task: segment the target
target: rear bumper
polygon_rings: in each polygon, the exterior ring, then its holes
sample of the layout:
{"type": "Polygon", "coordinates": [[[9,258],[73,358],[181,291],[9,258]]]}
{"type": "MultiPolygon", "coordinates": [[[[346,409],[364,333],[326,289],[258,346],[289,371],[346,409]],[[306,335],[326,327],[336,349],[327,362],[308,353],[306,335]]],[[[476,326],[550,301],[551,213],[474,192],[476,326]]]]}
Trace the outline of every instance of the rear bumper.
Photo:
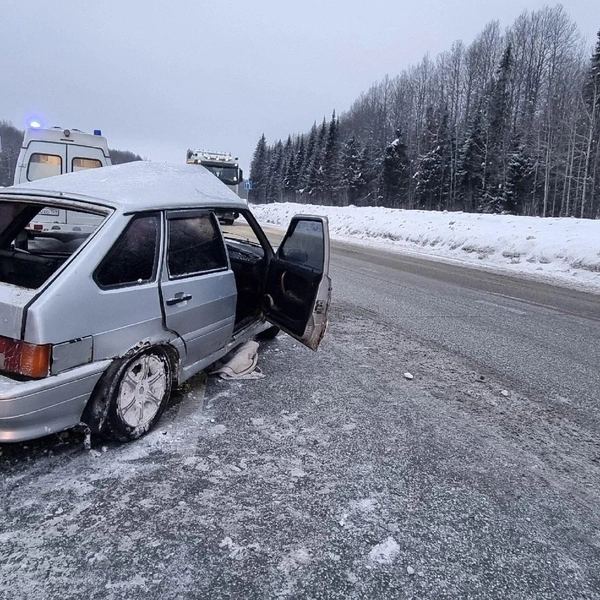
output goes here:
{"type": "Polygon", "coordinates": [[[81,415],[89,397],[101,375],[110,363],[109,359],[73,369],[55,376],[33,381],[20,382],[0,375],[0,442],[17,442],[37,438],[75,426],[80,422],[81,415]]]}

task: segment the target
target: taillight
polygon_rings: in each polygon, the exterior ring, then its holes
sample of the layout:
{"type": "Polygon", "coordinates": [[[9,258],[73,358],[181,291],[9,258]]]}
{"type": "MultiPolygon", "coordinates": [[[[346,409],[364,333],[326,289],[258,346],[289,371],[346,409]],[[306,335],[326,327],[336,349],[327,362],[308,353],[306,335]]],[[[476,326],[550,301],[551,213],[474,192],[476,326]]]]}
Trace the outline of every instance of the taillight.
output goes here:
{"type": "Polygon", "coordinates": [[[51,345],[38,345],[27,343],[22,341],[0,336],[0,370],[25,376],[35,378],[42,378],[48,376],[50,371],[51,345]]]}

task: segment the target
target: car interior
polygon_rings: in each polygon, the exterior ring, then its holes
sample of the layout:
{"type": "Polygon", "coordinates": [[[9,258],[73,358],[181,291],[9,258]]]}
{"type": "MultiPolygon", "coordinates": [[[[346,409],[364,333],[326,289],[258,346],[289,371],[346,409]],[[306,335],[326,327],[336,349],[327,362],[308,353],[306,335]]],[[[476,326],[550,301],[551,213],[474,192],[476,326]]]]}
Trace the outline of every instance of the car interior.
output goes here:
{"type": "MultiPolygon", "coordinates": [[[[259,315],[264,295],[264,284],[268,267],[264,249],[249,223],[242,213],[232,224],[224,224],[221,218],[221,211],[217,210],[215,212],[220,221],[232,270],[234,274],[237,288],[237,299],[234,331],[240,330],[259,315]]],[[[230,214],[231,211],[226,211],[222,214],[230,214]]]]}
{"type": "Polygon", "coordinates": [[[0,206],[0,281],[29,289],[37,289],[67,260],[84,241],[85,237],[68,241],[62,241],[54,237],[41,237],[28,230],[27,225],[44,206],[20,202],[2,202],[0,206]]]}
{"type": "Polygon", "coordinates": [[[323,250],[315,241],[315,237],[322,236],[322,224],[318,222],[297,221],[290,234],[284,241],[284,248],[281,257],[267,264],[263,248],[245,218],[241,215],[232,226],[221,225],[238,291],[236,314],[236,329],[240,328],[257,315],[263,307],[275,314],[283,326],[296,335],[302,335],[313,308],[312,304],[317,292],[323,271],[323,250]]]}

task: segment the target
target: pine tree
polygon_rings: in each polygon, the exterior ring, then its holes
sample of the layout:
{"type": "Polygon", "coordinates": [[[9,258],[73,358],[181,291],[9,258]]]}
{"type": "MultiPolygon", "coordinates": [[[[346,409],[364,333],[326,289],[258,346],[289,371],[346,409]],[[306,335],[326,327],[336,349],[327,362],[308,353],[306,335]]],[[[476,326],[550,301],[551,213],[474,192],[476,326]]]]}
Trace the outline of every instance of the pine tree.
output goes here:
{"type": "Polygon", "coordinates": [[[292,145],[286,167],[284,178],[284,201],[289,202],[295,202],[299,178],[298,166],[302,161],[302,155],[298,152],[296,152],[294,145],[292,145]]]}
{"type": "Polygon", "coordinates": [[[383,204],[384,206],[397,208],[407,203],[408,199],[408,186],[409,182],[407,149],[406,145],[402,142],[402,137],[401,128],[396,129],[396,138],[386,147],[383,161],[382,184],[383,204]]]}
{"type": "Polygon", "coordinates": [[[416,194],[419,205],[423,208],[441,210],[447,208],[450,199],[451,177],[451,140],[448,125],[448,112],[444,109],[436,111],[430,106],[427,111],[424,138],[422,147],[425,151],[419,158],[415,179],[417,183],[416,188],[416,194]]]}
{"type": "Polygon", "coordinates": [[[359,200],[363,196],[366,185],[363,175],[362,168],[363,150],[358,140],[354,134],[351,134],[344,143],[342,151],[342,163],[341,186],[345,193],[345,204],[350,205],[359,204],[359,200]]]}
{"type": "Polygon", "coordinates": [[[482,122],[483,116],[479,107],[474,112],[473,119],[468,130],[467,135],[460,152],[458,161],[457,180],[458,195],[464,211],[473,212],[479,210],[482,200],[484,181],[485,143],[482,122]]]}
{"type": "Polygon", "coordinates": [[[415,173],[417,205],[420,208],[430,210],[433,208],[437,193],[438,172],[440,168],[438,157],[435,150],[431,150],[419,157],[417,172],[415,173]]]}
{"type": "Polygon", "coordinates": [[[380,205],[382,200],[380,192],[383,160],[381,152],[374,140],[370,138],[365,145],[361,153],[361,169],[362,177],[366,183],[363,192],[360,198],[360,203],[369,206],[376,206],[380,205]]]}
{"type": "Polygon", "coordinates": [[[324,188],[324,199],[327,205],[335,205],[337,202],[337,196],[340,186],[339,142],[338,137],[339,126],[334,109],[330,124],[323,154],[324,188]]]}
{"type": "Polygon", "coordinates": [[[305,145],[304,136],[299,136],[296,146],[297,146],[295,157],[295,184],[294,189],[295,195],[294,199],[298,202],[298,198],[301,196],[304,178],[303,177],[303,167],[305,163],[305,145]]]}
{"type": "Polygon", "coordinates": [[[533,181],[533,162],[526,152],[525,146],[518,140],[514,146],[508,157],[507,175],[504,193],[505,205],[505,210],[510,213],[518,215],[523,214],[523,207],[526,199],[531,193],[533,181]]]}
{"type": "Polygon", "coordinates": [[[307,189],[308,187],[308,193],[311,197],[311,203],[320,203],[323,199],[325,184],[325,175],[323,167],[323,159],[327,129],[327,123],[324,117],[322,124],[318,130],[318,132],[311,162],[309,168],[307,189]]]}
{"type": "Polygon", "coordinates": [[[314,122],[309,133],[303,160],[299,169],[299,191],[305,203],[309,191],[311,173],[311,169],[315,156],[315,151],[317,146],[318,130],[315,122],[314,122]]]}
{"type": "Polygon", "coordinates": [[[486,157],[483,206],[483,210],[487,212],[501,212],[506,209],[505,195],[507,142],[510,123],[510,111],[509,82],[513,64],[512,57],[512,48],[509,43],[504,52],[491,87],[488,102],[487,121],[486,157]]]}
{"type": "Polygon", "coordinates": [[[284,180],[284,148],[280,139],[273,148],[269,168],[268,177],[267,200],[268,203],[274,203],[283,201],[284,180]]]}
{"type": "Polygon", "coordinates": [[[600,193],[600,185],[596,178],[600,179],[600,162],[599,149],[600,127],[600,30],[595,50],[591,60],[591,64],[588,71],[583,93],[584,95],[586,115],[584,157],[584,166],[581,207],[580,216],[596,216],[596,210],[600,210],[600,201],[596,204],[596,192],[600,193]]]}
{"type": "Polygon", "coordinates": [[[266,140],[264,133],[263,133],[257,144],[250,167],[250,178],[253,183],[253,188],[249,194],[249,201],[263,204],[267,202],[268,172],[268,152],[266,140]]]}
{"type": "Polygon", "coordinates": [[[295,198],[295,191],[297,183],[297,178],[295,162],[295,151],[291,136],[289,135],[284,148],[283,185],[283,201],[293,201],[295,198]]]}

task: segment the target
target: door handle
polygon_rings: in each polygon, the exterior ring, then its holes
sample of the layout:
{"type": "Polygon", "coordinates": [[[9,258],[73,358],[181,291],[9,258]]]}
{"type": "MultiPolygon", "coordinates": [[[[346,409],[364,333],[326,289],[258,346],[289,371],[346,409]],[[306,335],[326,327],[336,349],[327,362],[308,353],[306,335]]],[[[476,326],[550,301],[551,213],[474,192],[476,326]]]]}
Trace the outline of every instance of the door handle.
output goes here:
{"type": "Polygon", "coordinates": [[[175,294],[175,297],[166,300],[166,304],[170,306],[175,305],[182,302],[187,301],[192,299],[192,295],[190,294],[185,294],[181,292],[175,294]]]}

